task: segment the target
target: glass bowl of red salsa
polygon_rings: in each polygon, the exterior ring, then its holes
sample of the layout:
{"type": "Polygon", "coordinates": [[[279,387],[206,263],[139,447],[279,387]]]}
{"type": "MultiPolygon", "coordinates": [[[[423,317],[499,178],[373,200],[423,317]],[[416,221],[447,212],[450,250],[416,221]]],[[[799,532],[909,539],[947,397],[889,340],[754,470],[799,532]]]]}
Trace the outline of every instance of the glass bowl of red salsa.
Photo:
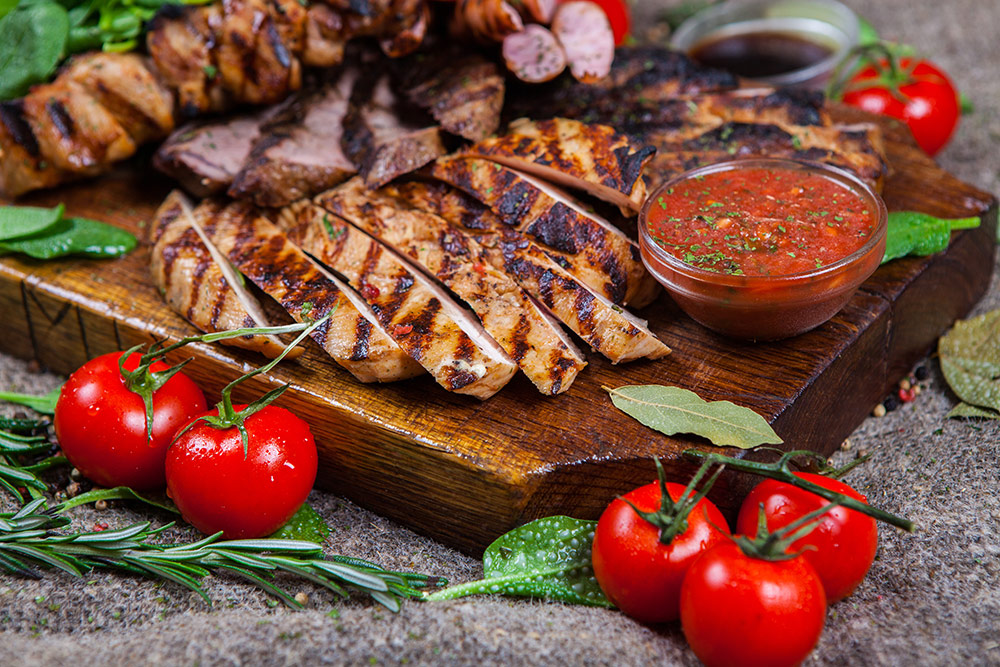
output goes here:
{"type": "Polygon", "coordinates": [[[887,213],[884,202],[870,187],[849,172],[823,164],[780,158],[754,158],[728,161],[694,169],[667,181],[647,198],[639,219],[640,248],[644,264],[688,315],[710,329],[738,339],[775,340],[800,334],[822,324],[836,314],[880,264],[885,248],[887,213]]]}

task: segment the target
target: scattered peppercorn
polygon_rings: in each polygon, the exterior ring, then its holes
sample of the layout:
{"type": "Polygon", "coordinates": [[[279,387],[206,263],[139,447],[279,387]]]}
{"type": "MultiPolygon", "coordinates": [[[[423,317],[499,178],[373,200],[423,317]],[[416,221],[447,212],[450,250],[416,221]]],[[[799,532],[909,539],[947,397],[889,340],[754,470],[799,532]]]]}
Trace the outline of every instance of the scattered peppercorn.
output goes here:
{"type": "Polygon", "coordinates": [[[906,389],[900,388],[898,393],[900,400],[906,403],[912,402],[914,399],[916,394],[913,388],[906,389]]]}
{"type": "Polygon", "coordinates": [[[106,500],[101,499],[96,501],[94,506],[97,511],[103,511],[107,509],[108,505],[106,500]]]}
{"type": "Polygon", "coordinates": [[[912,386],[911,381],[907,378],[905,378],[899,382],[899,388],[904,391],[909,391],[912,386]]]}
{"type": "Polygon", "coordinates": [[[891,412],[897,409],[901,404],[898,398],[893,395],[889,395],[883,402],[886,412],[891,412]]]}
{"type": "Polygon", "coordinates": [[[886,413],[886,409],[884,405],[880,403],[880,404],[876,405],[873,411],[873,416],[878,417],[884,417],[886,413]]]}
{"type": "Polygon", "coordinates": [[[304,592],[298,592],[294,597],[295,601],[304,606],[308,604],[309,600],[308,595],[304,592]]]}
{"type": "Polygon", "coordinates": [[[925,366],[921,365],[916,368],[914,372],[915,378],[919,381],[923,381],[928,379],[929,375],[929,371],[925,366]]]}

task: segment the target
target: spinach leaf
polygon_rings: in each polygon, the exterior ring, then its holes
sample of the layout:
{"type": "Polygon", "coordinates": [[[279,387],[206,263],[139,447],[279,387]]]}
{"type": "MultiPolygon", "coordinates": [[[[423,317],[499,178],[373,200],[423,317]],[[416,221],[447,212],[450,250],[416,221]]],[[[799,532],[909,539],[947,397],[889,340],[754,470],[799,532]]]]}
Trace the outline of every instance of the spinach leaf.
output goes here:
{"type": "Polygon", "coordinates": [[[764,444],[779,444],[783,442],[764,418],[752,410],[728,401],[706,401],[692,391],[673,386],[653,385],[629,385],[613,389],[605,387],[616,407],[645,425],[667,435],[679,433],[690,433],[705,437],[717,446],[732,446],[747,449],[764,444]]]}
{"type": "Polygon", "coordinates": [[[133,235],[121,229],[105,223],[83,218],[65,218],[39,233],[26,237],[0,242],[0,252],[19,253],[38,259],[48,259],[70,255],[80,255],[94,257],[117,257],[125,254],[134,249],[137,242],[133,235]]]}
{"type": "Polygon", "coordinates": [[[565,516],[554,516],[537,520],[506,533],[491,544],[483,554],[484,579],[442,589],[426,596],[426,600],[444,600],[479,594],[502,594],[514,596],[537,597],[577,604],[612,607],[596,582],[591,563],[591,552],[596,521],[584,521],[565,516]]]}
{"type": "Polygon", "coordinates": [[[955,219],[943,219],[923,213],[911,211],[897,211],[889,213],[885,253],[882,263],[908,255],[924,256],[943,251],[947,248],[952,231],[979,227],[980,217],[974,217],[955,219]]]}
{"type": "Polygon", "coordinates": [[[53,72],[64,55],[69,31],[69,19],[66,9],[54,2],[44,1],[18,6],[0,20],[0,99],[13,99],[24,95],[33,84],[46,81],[53,72]]]}
{"type": "Polygon", "coordinates": [[[311,542],[322,545],[331,531],[330,527],[325,521],[308,503],[304,503],[296,512],[288,522],[269,537],[273,539],[285,539],[311,542]]]}
{"type": "Polygon", "coordinates": [[[61,204],[53,208],[17,206],[8,206],[0,207],[0,241],[28,236],[39,233],[52,226],[61,219],[64,211],[64,206],[61,204]]]}

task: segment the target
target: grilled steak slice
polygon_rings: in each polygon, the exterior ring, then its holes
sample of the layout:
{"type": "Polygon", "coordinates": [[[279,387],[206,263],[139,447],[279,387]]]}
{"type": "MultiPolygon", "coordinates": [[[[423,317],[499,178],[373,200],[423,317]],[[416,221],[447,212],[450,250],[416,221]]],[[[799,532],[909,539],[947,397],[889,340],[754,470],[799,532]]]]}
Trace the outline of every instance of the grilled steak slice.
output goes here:
{"type": "Polygon", "coordinates": [[[485,399],[494,394],[507,383],[518,368],[493,339],[489,337],[472,315],[451,300],[447,293],[412,267],[398,255],[337,216],[310,202],[299,202],[281,210],[281,225],[287,229],[290,240],[345,277],[371,305],[382,325],[398,344],[428,371],[436,381],[448,390],[485,399]]]}
{"type": "Polygon", "coordinates": [[[436,215],[410,207],[405,202],[378,191],[367,191],[360,179],[356,178],[316,197],[316,203],[336,214],[398,251],[438,280],[472,307],[485,329],[543,394],[554,395],[568,389],[586,362],[559,324],[509,277],[492,266],[484,249],[469,236],[436,215]]]}
{"type": "Polygon", "coordinates": [[[618,206],[625,215],[635,215],[644,201],[646,193],[645,184],[641,177],[643,168],[656,150],[651,146],[643,145],[636,147],[633,141],[608,126],[586,124],[571,120],[558,118],[545,121],[518,120],[511,124],[506,134],[480,142],[467,149],[467,154],[488,158],[494,161],[538,176],[564,186],[584,191],[618,206]]]}
{"type": "Polygon", "coordinates": [[[379,187],[399,176],[418,169],[446,152],[437,128],[417,125],[405,120],[419,115],[403,106],[391,89],[389,75],[382,75],[371,85],[357,85],[352,96],[351,106],[344,120],[342,148],[356,166],[369,188],[379,187]]]}
{"type": "Polygon", "coordinates": [[[643,322],[607,299],[577,278],[558,261],[530,239],[500,223],[494,214],[479,203],[449,186],[419,182],[410,182],[383,188],[386,193],[406,201],[416,207],[439,215],[474,238],[495,268],[505,272],[583,340],[614,363],[628,361],[644,357],[654,359],[669,353],[670,349],[656,338],[643,322]]]}
{"type": "Polygon", "coordinates": [[[422,54],[420,59],[413,58],[400,62],[394,71],[404,93],[411,102],[428,111],[444,130],[472,141],[481,141],[498,130],[504,100],[505,88],[504,78],[496,64],[480,56],[463,53],[456,49],[440,49],[430,54],[422,54]]]}
{"type": "Polygon", "coordinates": [[[642,264],[638,246],[616,227],[552,186],[499,164],[474,158],[446,157],[436,161],[431,171],[434,176],[470,194],[489,207],[507,225],[561,253],[571,256],[573,265],[581,269],[587,267],[587,272],[579,275],[616,303],[643,306],[649,303],[659,291],[658,285],[642,264]]]}
{"type": "Polygon", "coordinates": [[[264,114],[235,116],[223,120],[188,124],[175,131],[161,146],[154,155],[153,164],[160,171],[177,180],[186,191],[198,197],[203,197],[226,190],[247,159],[254,142],[260,137],[260,125],[271,113],[267,110],[264,114]]]}
{"type": "Polygon", "coordinates": [[[311,337],[340,365],[362,382],[385,382],[406,379],[420,374],[423,370],[389,338],[378,324],[374,314],[355,293],[289,242],[280,229],[260,214],[258,210],[244,202],[235,202],[208,218],[203,225],[206,235],[237,269],[266,293],[280,303],[296,321],[315,320],[332,313],[330,321],[313,331],[311,337]]]}
{"type": "Polygon", "coordinates": [[[630,108],[646,100],[656,103],[670,100],[680,96],[689,96],[738,88],[738,78],[731,73],[698,65],[684,54],[661,47],[645,46],[618,48],[609,75],[602,80],[589,84],[580,83],[566,77],[544,88],[524,85],[512,87],[508,95],[507,118],[529,117],[544,118],[559,116],[582,119],[587,110],[596,106],[630,108]]]}
{"type": "Polygon", "coordinates": [[[228,193],[235,198],[248,199],[261,206],[279,207],[329,188],[356,173],[353,163],[343,154],[340,143],[343,132],[342,123],[348,109],[349,95],[358,72],[350,70],[341,75],[340,80],[298,99],[263,128],[262,137],[255,142],[242,168],[233,180],[228,193]]]}
{"type": "Polygon", "coordinates": [[[735,157],[758,156],[789,157],[826,163],[846,169],[879,189],[886,172],[887,164],[883,155],[880,132],[873,126],[807,126],[782,128],[776,125],[757,123],[726,122],[696,137],[677,141],[669,131],[660,136],[654,134],[647,138],[660,147],[649,171],[651,187],[656,187],[661,182],[688,169],[735,157]]]}
{"type": "MultiPolygon", "coordinates": [[[[223,206],[218,202],[206,202],[192,212],[183,194],[173,190],[155,214],[153,234],[156,241],[151,254],[151,273],[154,282],[171,308],[200,330],[209,333],[240,328],[269,326],[260,304],[245,288],[232,270],[214,257],[200,234],[197,226],[218,215],[223,206]]],[[[277,336],[249,335],[219,341],[223,344],[259,352],[271,358],[277,357],[286,346],[277,336]]],[[[293,357],[300,353],[298,348],[289,352],[293,357]]]]}

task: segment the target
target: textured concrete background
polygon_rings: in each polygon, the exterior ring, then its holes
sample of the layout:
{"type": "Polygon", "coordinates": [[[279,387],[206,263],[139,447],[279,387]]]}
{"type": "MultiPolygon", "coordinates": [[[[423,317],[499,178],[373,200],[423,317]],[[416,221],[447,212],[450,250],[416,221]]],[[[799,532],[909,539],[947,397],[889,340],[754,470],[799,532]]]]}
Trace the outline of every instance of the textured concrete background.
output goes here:
{"type": "MultiPolygon", "coordinates": [[[[0,576],[0,664],[293,664],[304,663],[363,664],[434,663],[465,664],[695,664],[676,625],[650,629],[612,611],[510,599],[475,599],[433,604],[407,603],[400,614],[391,614],[359,597],[345,603],[304,586],[311,598],[310,609],[299,614],[268,605],[268,598],[232,580],[213,580],[207,585],[214,607],[175,586],[97,573],[78,581],[56,574],[38,582],[0,576]]],[[[805,664],[1000,664],[1000,507],[997,462],[1000,458],[1000,423],[975,423],[943,419],[956,398],[949,394],[934,360],[928,360],[929,387],[916,401],[881,419],[869,418],[851,438],[852,450],[837,455],[844,462],[859,448],[873,452],[873,462],[848,476],[848,481],[881,507],[917,520],[922,528],[913,536],[882,528],[878,559],[856,595],[830,608],[821,644],[805,664]]],[[[945,167],[985,190],[1000,193],[1000,81],[995,37],[1000,33],[1000,4],[992,0],[848,0],[849,4],[871,19],[885,36],[912,44],[941,64],[976,104],[975,114],[965,117],[954,141],[938,158],[945,167]]],[[[480,576],[479,563],[340,499],[317,491],[310,500],[336,529],[326,545],[330,551],[372,559],[388,567],[438,573],[458,582],[480,576]]],[[[60,379],[32,372],[21,362],[0,357],[0,388],[44,392],[60,379]]],[[[81,527],[102,520],[121,526],[142,516],[123,509],[101,513],[80,509],[73,515],[81,527]]],[[[1000,307],[998,275],[977,312],[1000,307]]],[[[640,13],[649,15],[660,3],[644,3],[640,13]]]]}

